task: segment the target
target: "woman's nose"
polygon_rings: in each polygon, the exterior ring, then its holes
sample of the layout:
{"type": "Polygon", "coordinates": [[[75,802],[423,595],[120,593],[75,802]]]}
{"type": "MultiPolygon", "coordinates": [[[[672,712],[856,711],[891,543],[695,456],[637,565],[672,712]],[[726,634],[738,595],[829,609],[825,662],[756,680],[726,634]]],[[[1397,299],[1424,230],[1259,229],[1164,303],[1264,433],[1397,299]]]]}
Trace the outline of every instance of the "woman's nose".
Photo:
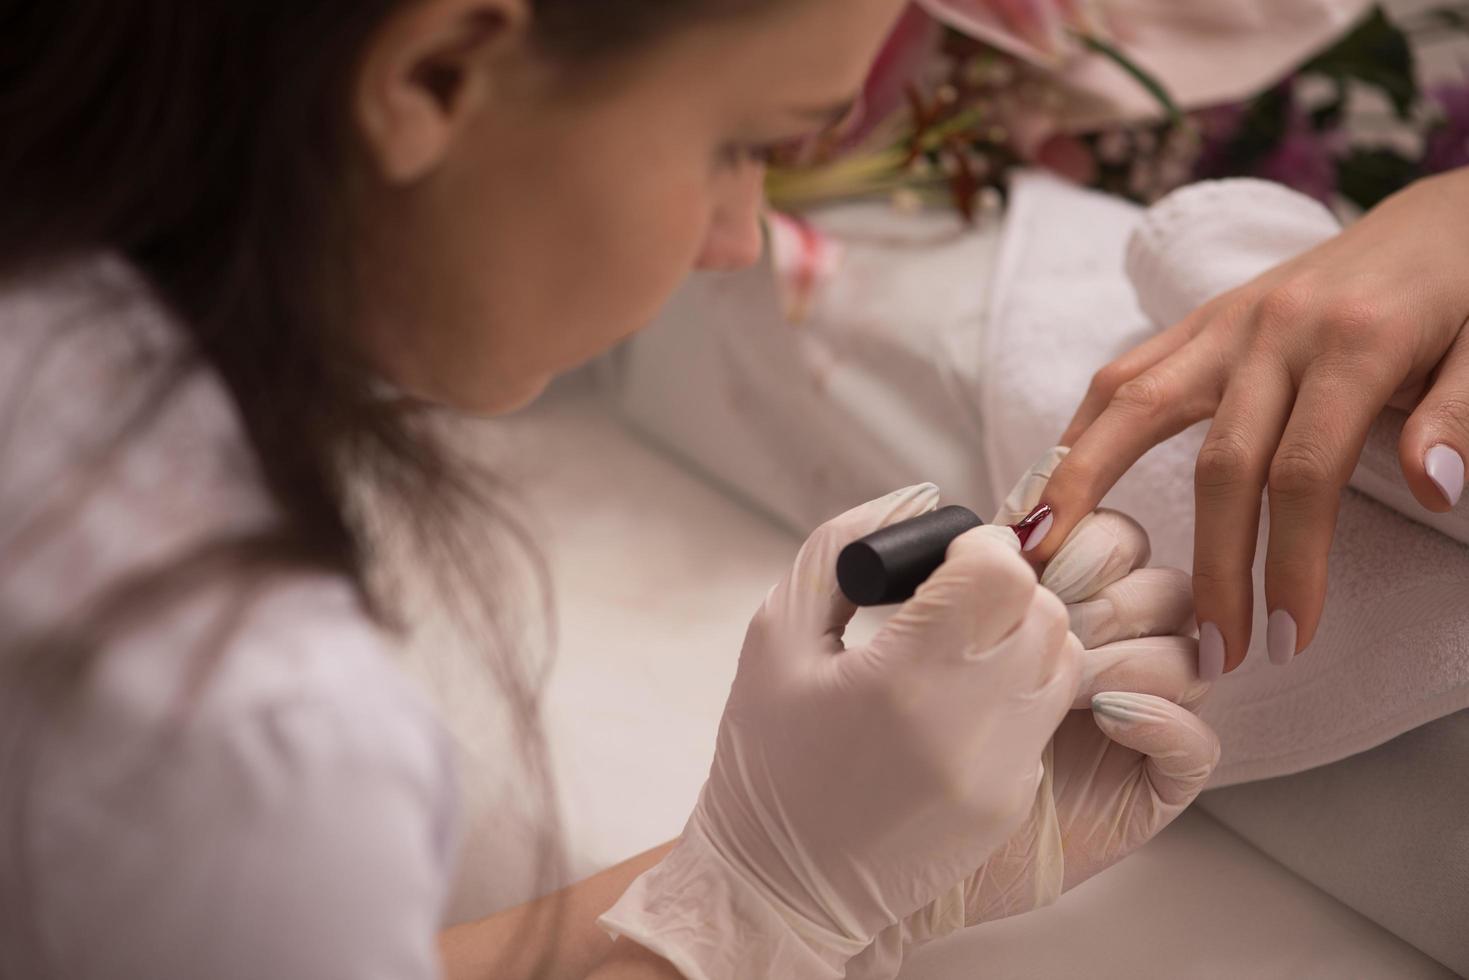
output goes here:
{"type": "Polygon", "coordinates": [[[750,267],[759,261],[763,250],[763,235],[760,217],[764,201],[764,167],[750,164],[737,176],[737,184],[716,207],[701,251],[696,261],[696,268],[708,270],[736,270],[750,267]]]}

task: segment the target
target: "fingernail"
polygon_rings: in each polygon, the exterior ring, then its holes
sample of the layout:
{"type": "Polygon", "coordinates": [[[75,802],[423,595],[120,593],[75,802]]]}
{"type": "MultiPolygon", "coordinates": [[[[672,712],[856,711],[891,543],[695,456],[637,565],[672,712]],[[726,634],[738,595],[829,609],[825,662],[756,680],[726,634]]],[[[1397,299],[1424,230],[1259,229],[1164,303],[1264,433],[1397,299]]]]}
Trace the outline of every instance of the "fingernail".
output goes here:
{"type": "Polygon", "coordinates": [[[1202,681],[1212,683],[1222,677],[1225,659],[1225,646],[1222,634],[1215,624],[1207,622],[1201,625],[1199,643],[1199,675],[1202,681]]]}
{"type": "Polygon", "coordinates": [[[1094,695],[1091,701],[1091,707],[1093,711],[1113,719],[1126,722],[1135,720],[1129,701],[1124,693],[1118,692],[1105,692],[1094,695]]]}
{"type": "Polygon", "coordinates": [[[1040,546],[1050,532],[1054,523],[1054,515],[1049,504],[1041,504],[1024,519],[1011,527],[1019,539],[1024,552],[1029,552],[1040,546]]]}
{"type": "Polygon", "coordinates": [[[1278,666],[1284,666],[1292,661],[1296,653],[1298,633],[1297,625],[1293,617],[1286,610],[1278,609],[1271,613],[1268,620],[1267,635],[1267,647],[1270,660],[1278,666]]]}
{"type": "Polygon", "coordinates": [[[1465,472],[1465,462],[1462,456],[1450,446],[1440,444],[1430,448],[1425,459],[1425,466],[1428,477],[1435,484],[1451,506],[1456,506],[1464,490],[1465,472]]]}
{"type": "Polygon", "coordinates": [[[1094,695],[1091,701],[1091,707],[1094,712],[1113,720],[1129,724],[1136,724],[1141,722],[1167,720],[1159,717],[1155,704],[1146,697],[1130,692],[1103,692],[1094,695]]]}

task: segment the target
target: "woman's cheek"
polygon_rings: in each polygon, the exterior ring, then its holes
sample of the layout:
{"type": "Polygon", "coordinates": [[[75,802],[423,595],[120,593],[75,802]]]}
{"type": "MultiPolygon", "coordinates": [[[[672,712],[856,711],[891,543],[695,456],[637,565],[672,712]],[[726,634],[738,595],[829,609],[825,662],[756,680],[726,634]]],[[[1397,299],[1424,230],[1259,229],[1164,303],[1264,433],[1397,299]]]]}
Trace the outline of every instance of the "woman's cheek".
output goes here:
{"type": "Polygon", "coordinates": [[[639,269],[627,279],[641,283],[644,296],[640,305],[644,314],[640,327],[662,308],[672,294],[694,270],[707,244],[716,233],[716,214],[712,196],[701,191],[687,191],[681,195],[669,195],[660,201],[659,220],[648,223],[658,228],[657,234],[645,240],[645,253],[628,259],[639,263],[639,269]]]}

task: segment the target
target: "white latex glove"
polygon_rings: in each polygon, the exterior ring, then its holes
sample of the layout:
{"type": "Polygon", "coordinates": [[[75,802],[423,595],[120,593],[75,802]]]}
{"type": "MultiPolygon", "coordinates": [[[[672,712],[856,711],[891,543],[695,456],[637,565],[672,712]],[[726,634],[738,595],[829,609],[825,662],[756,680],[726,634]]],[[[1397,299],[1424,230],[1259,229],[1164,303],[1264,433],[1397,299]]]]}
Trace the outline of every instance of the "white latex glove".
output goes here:
{"type": "MultiPolygon", "coordinates": [[[[892,977],[901,963],[904,948],[970,926],[1039,908],[1137,849],[1166,827],[1201,792],[1219,757],[1218,738],[1190,709],[1201,701],[1209,686],[1198,679],[1189,575],[1178,570],[1145,568],[1151,549],[1145,532],[1135,521],[1117,512],[1099,510],[1081,522],[1046,568],[1040,581],[1067,602],[1072,628],[1083,645],[1082,680],[1074,707],[1048,747],[1046,776],[1030,814],[1010,840],[949,895],[885,932],[851,967],[850,978],[892,977]]],[[[1067,450],[1050,451],[1024,478],[1008,498],[994,522],[999,526],[1022,519],[1038,503],[1047,479],[1067,450]]]]}
{"type": "Polygon", "coordinates": [[[882,527],[929,512],[939,500],[936,488],[925,484],[859,507],[817,530],[801,550],[790,575],[769,594],[750,626],[720,729],[710,776],[679,842],[661,863],[638,879],[600,923],[663,956],[690,979],[838,977],[880,931],[946,892],[1009,838],[1031,810],[1043,772],[1042,753],[1076,697],[1080,646],[1069,632],[1065,609],[1020,556],[1017,537],[1005,527],[981,527],[954,540],[944,564],[864,647],[845,648],[841,636],[855,609],[839,591],[834,567],[843,546],[882,527]]]}

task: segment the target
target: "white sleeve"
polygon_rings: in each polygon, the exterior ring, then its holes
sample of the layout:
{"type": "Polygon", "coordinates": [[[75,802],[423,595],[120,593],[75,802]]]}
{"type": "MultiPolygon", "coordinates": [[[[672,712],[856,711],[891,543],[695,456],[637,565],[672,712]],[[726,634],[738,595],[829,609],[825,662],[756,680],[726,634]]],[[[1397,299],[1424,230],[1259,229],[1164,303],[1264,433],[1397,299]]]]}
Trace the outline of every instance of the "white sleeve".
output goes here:
{"type": "Polygon", "coordinates": [[[272,707],[198,739],[186,739],[139,764],[138,775],[72,800],[47,820],[42,868],[61,869],[44,887],[46,932],[61,976],[161,980],[292,978],[319,980],[426,980],[440,975],[436,940],[452,860],[454,797],[452,761],[437,731],[411,712],[388,711],[384,717],[337,705],[305,702],[272,707]]]}

